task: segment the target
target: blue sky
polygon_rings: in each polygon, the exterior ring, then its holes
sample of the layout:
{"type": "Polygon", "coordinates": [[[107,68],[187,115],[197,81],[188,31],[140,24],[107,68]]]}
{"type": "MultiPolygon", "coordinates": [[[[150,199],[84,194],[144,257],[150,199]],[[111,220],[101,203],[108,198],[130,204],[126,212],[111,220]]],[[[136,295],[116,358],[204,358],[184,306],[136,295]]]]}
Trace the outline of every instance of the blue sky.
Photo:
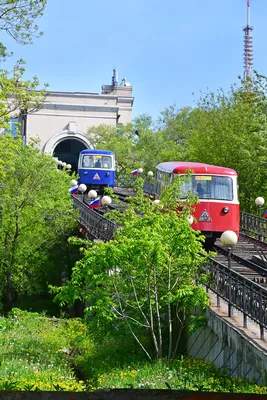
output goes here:
{"type": "MultiPolygon", "coordinates": [[[[100,92],[102,84],[110,84],[113,68],[117,67],[120,81],[124,76],[133,85],[134,102],[133,117],[146,112],[156,119],[163,109],[175,103],[179,107],[194,105],[193,91],[197,98],[200,90],[223,88],[228,89],[232,83],[237,82],[237,76],[243,73],[243,28],[246,24],[246,0],[103,0],[99,1],[85,0],[49,0],[45,14],[39,21],[40,28],[45,32],[44,36],[35,40],[33,45],[19,46],[6,36],[1,38],[15,54],[12,61],[22,57],[27,63],[27,78],[37,75],[41,82],[49,82],[49,89],[55,91],[100,92]]],[[[267,45],[266,34],[267,0],[251,0],[251,24],[254,28],[253,34],[254,52],[254,68],[263,75],[267,75],[267,45]]]]}

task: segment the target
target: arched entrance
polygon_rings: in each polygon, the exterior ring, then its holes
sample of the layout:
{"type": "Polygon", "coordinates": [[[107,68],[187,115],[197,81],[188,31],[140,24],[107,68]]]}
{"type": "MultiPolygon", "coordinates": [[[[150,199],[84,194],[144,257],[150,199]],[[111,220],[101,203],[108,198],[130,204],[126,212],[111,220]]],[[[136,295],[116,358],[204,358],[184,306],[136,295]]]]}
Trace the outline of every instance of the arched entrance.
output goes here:
{"type": "Polygon", "coordinates": [[[87,148],[87,146],[82,142],[76,139],[71,138],[73,139],[66,138],[68,139],[63,140],[59,143],[56,146],[53,153],[53,156],[56,157],[60,160],[67,163],[67,164],[71,164],[72,168],[70,169],[77,172],[78,168],[78,161],[79,153],[83,150],[87,148]]]}
{"type": "Polygon", "coordinates": [[[61,161],[65,162],[72,165],[72,171],[77,171],[79,152],[85,149],[91,148],[90,142],[84,133],[79,131],[72,132],[69,130],[65,130],[53,136],[48,140],[44,146],[43,151],[56,157],[61,161]]]}

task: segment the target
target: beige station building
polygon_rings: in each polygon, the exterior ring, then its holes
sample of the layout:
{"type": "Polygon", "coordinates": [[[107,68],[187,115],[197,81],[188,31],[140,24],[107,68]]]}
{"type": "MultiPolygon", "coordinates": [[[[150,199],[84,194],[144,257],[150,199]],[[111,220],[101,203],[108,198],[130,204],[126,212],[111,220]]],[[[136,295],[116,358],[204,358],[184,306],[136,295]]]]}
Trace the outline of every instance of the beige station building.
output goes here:
{"type": "Polygon", "coordinates": [[[74,171],[77,167],[77,162],[80,151],[92,147],[87,133],[88,127],[97,126],[104,124],[116,127],[119,124],[125,124],[132,121],[132,110],[134,99],[132,93],[132,86],[128,83],[124,77],[119,85],[117,71],[113,69],[113,73],[111,85],[102,85],[102,93],[64,92],[50,92],[46,98],[41,109],[33,114],[28,114],[24,130],[24,140],[27,144],[30,138],[38,138],[39,142],[40,150],[59,158],[62,161],[71,164],[74,171]]]}

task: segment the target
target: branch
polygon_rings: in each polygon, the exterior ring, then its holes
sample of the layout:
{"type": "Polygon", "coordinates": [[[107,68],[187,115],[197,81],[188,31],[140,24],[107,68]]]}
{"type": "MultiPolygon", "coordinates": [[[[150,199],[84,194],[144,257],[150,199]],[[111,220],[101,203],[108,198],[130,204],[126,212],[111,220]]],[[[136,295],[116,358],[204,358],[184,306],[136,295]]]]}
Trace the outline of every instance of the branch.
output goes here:
{"type": "Polygon", "coordinates": [[[129,316],[128,314],[127,316],[122,308],[122,312],[119,312],[113,305],[112,308],[118,316],[124,319],[129,319],[133,321],[138,325],[142,327],[148,328],[151,326],[143,324],[134,318],[129,316]]]}
{"type": "Polygon", "coordinates": [[[153,313],[151,299],[151,293],[150,276],[150,271],[148,274],[148,297],[149,305],[150,315],[150,319],[151,333],[153,340],[156,352],[158,355],[158,351],[159,351],[157,339],[154,330],[154,324],[153,313]]]}
{"type": "Polygon", "coordinates": [[[150,327],[149,321],[148,320],[142,309],[142,307],[140,305],[137,295],[135,287],[133,281],[132,276],[131,278],[131,283],[134,293],[136,301],[138,308],[140,311],[145,321],[148,325],[150,327]]]}
{"type": "MultiPolygon", "coordinates": [[[[172,359],[171,358],[172,348],[172,325],[171,310],[171,306],[169,296],[168,298],[168,315],[169,333],[169,345],[168,360],[172,359]]],[[[171,290],[170,288],[171,282],[171,277],[170,262],[172,261],[169,261],[168,266],[168,290],[169,294],[171,290]]]]}
{"type": "MultiPolygon", "coordinates": [[[[143,350],[148,357],[151,362],[151,358],[149,354],[136,335],[133,331],[132,328],[129,323],[127,319],[124,315],[123,317],[130,331],[137,342],[143,350]]],[[[116,286],[114,282],[114,287],[119,300],[119,305],[121,309],[122,314],[123,312],[123,311],[121,303],[119,297],[118,291],[116,286]]]]}
{"type": "Polygon", "coordinates": [[[159,341],[159,354],[158,352],[159,358],[162,358],[162,331],[160,314],[159,309],[159,302],[158,298],[157,285],[156,271],[155,264],[153,268],[154,276],[154,286],[155,302],[158,325],[159,341]]]}
{"type": "Polygon", "coordinates": [[[185,318],[185,313],[184,316],[183,322],[180,318],[178,314],[178,306],[177,304],[176,310],[176,314],[177,318],[180,322],[181,323],[181,327],[177,338],[175,347],[174,351],[172,355],[172,358],[173,360],[177,352],[179,343],[180,341],[182,330],[183,329],[185,325],[184,326],[185,318]]]}

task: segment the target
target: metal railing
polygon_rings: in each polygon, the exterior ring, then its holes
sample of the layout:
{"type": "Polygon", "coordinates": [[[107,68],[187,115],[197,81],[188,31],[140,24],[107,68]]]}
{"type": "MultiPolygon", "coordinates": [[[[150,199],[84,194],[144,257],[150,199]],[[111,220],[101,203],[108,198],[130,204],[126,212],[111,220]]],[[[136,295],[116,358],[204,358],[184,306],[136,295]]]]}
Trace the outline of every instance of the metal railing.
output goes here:
{"type": "Polygon", "coordinates": [[[143,191],[146,193],[150,195],[154,195],[155,193],[155,187],[154,183],[148,182],[144,182],[143,191]]]}
{"type": "Polygon", "coordinates": [[[267,289],[248,279],[211,258],[210,263],[206,265],[206,272],[210,274],[209,279],[209,283],[205,285],[217,295],[217,305],[220,306],[220,297],[229,303],[229,309],[233,306],[243,313],[243,327],[247,328],[247,319],[248,317],[258,324],[260,327],[260,335],[261,339],[264,339],[264,331],[267,327],[267,289]]]}
{"type": "Polygon", "coordinates": [[[87,230],[89,234],[95,238],[105,241],[111,240],[115,231],[119,226],[114,222],[105,218],[105,216],[98,213],[94,209],[89,210],[87,205],[82,202],[73,195],[72,196],[74,208],[79,209],[80,214],[79,219],[80,224],[87,230]]]}
{"type": "Polygon", "coordinates": [[[251,214],[245,212],[241,212],[240,215],[240,230],[253,236],[254,236],[260,240],[265,241],[266,241],[267,237],[267,219],[251,214]]]}

